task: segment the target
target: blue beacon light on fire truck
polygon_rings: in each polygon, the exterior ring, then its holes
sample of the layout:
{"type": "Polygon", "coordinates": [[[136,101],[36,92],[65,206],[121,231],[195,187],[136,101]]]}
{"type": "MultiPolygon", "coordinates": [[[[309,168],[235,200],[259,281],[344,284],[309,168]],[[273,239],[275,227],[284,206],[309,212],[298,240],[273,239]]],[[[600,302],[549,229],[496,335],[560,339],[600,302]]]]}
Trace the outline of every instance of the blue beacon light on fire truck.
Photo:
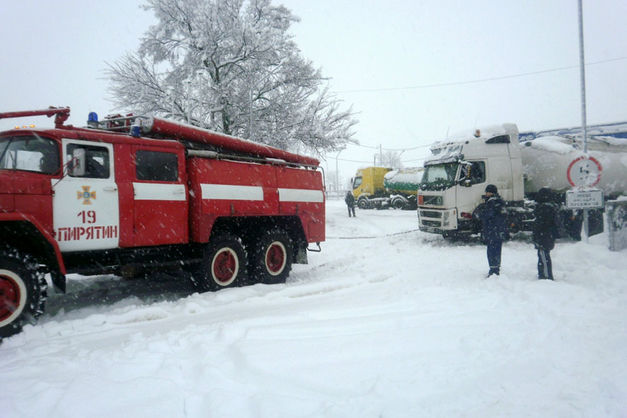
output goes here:
{"type": "Polygon", "coordinates": [[[93,127],[98,127],[98,116],[96,112],[91,112],[88,114],[88,118],[87,122],[88,126],[93,127]]]}

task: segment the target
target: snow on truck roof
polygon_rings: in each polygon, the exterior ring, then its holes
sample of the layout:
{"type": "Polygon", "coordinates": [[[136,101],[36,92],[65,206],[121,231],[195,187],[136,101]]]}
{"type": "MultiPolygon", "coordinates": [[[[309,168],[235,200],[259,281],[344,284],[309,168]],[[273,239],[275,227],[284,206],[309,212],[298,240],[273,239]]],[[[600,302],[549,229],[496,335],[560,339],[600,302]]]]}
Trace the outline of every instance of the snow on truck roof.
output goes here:
{"type": "Polygon", "coordinates": [[[509,135],[512,142],[516,141],[518,137],[518,129],[516,125],[511,123],[503,123],[505,124],[486,126],[470,130],[461,131],[453,135],[446,140],[435,142],[430,148],[432,156],[425,161],[425,165],[439,163],[446,163],[456,161],[461,157],[464,145],[471,143],[483,142],[484,143],[493,138],[505,135],[509,135]]]}
{"type": "Polygon", "coordinates": [[[422,178],[423,167],[410,167],[412,168],[397,169],[390,171],[383,176],[387,180],[392,180],[402,182],[409,182],[413,181],[418,178],[418,180],[422,178]]]}
{"type": "Polygon", "coordinates": [[[567,154],[573,151],[573,145],[565,142],[566,138],[562,137],[552,136],[548,136],[544,137],[539,137],[533,140],[526,141],[520,144],[524,146],[530,147],[544,151],[547,151],[558,154],[567,154]]]}
{"type": "MultiPolygon", "coordinates": [[[[580,136],[566,136],[549,135],[545,136],[541,136],[521,142],[521,145],[555,153],[562,154],[566,154],[576,150],[584,151],[583,138],[580,136]]],[[[620,152],[627,152],[627,138],[623,138],[600,136],[588,137],[588,150],[620,152]]]]}
{"type": "Polygon", "coordinates": [[[505,123],[500,125],[491,125],[478,128],[462,130],[457,132],[446,139],[435,142],[431,147],[431,151],[448,147],[452,145],[462,145],[467,142],[476,140],[485,141],[491,138],[502,135],[518,136],[518,129],[516,125],[512,123],[505,123]]]}

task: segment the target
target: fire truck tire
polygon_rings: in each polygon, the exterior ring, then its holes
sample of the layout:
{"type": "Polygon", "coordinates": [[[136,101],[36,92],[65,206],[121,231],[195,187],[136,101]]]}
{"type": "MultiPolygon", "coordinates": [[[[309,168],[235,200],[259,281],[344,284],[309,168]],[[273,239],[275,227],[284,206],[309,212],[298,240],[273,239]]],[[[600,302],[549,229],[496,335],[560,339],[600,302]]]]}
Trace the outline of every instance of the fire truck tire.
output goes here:
{"type": "Polygon", "coordinates": [[[44,275],[39,266],[31,256],[22,253],[13,248],[5,247],[0,249],[0,339],[18,333],[26,323],[34,323],[43,312],[47,295],[47,285],[44,275]]]}
{"type": "Polygon", "coordinates": [[[267,284],[275,284],[284,283],[289,275],[292,267],[293,255],[293,243],[289,235],[282,230],[277,229],[268,232],[255,241],[250,252],[249,265],[249,274],[255,282],[267,284]]]}
{"type": "Polygon", "coordinates": [[[205,249],[201,268],[192,275],[192,279],[197,288],[202,291],[211,291],[218,290],[229,287],[236,287],[243,284],[243,277],[246,270],[246,259],[245,252],[240,240],[236,236],[225,234],[212,239],[205,249]]]}

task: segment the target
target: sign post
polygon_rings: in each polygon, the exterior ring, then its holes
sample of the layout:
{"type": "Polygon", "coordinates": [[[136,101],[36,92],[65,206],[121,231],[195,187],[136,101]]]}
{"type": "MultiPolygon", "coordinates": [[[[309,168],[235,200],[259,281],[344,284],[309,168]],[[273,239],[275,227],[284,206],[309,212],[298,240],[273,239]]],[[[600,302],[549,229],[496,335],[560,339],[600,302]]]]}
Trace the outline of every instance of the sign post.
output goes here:
{"type": "Polygon", "coordinates": [[[603,207],[604,199],[602,190],[594,188],[601,180],[602,166],[598,160],[586,154],[572,161],[567,170],[567,177],[569,182],[574,188],[566,192],[566,207],[570,209],[579,209],[584,211],[584,231],[586,242],[589,236],[588,213],[588,209],[603,207]]]}
{"type": "Polygon", "coordinates": [[[570,209],[585,209],[602,208],[604,205],[604,195],[602,190],[598,189],[574,189],[566,192],[566,207],[570,209]]]}
{"type": "MultiPolygon", "coordinates": [[[[588,159],[587,136],[586,102],[585,66],[584,47],[583,18],[583,11],[582,0],[578,0],[578,21],[579,35],[580,75],[581,103],[582,125],[583,131],[584,153],[585,154],[584,161],[591,161],[588,159]]],[[[588,215],[588,209],[584,209],[584,222],[585,240],[588,241],[589,232],[588,215]]],[[[576,161],[574,161],[569,168],[569,181],[570,179],[570,169],[576,161]]],[[[589,166],[589,164],[584,163],[584,165],[589,166]]],[[[591,185],[583,185],[587,187],[591,185]]]]}

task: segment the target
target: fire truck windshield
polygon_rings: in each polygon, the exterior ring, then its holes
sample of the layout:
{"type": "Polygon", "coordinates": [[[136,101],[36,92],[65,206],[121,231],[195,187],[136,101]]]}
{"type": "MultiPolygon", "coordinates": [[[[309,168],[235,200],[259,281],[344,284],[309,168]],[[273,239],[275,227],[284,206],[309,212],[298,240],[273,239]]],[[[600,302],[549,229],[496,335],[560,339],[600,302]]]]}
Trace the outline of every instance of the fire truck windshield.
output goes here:
{"type": "Polygon", "coordinates": [[[60,165],[59,150],[57,144],[52,140],[35,135],[27,135],[25,136],[16,136],[0,138],[0,169],[5,170],[15,170],[28,171],[49,174],[53,174],[59,171],[60,165]]]}
{"type": "Polygon", "coordinates": [[[422,181],[419,186],[421,190],[443,190],[453,186],[454,185],[459,164],[458,162],[453,162],[449,163],[444,163],[429,165],[425,167],[422,181]]]}

